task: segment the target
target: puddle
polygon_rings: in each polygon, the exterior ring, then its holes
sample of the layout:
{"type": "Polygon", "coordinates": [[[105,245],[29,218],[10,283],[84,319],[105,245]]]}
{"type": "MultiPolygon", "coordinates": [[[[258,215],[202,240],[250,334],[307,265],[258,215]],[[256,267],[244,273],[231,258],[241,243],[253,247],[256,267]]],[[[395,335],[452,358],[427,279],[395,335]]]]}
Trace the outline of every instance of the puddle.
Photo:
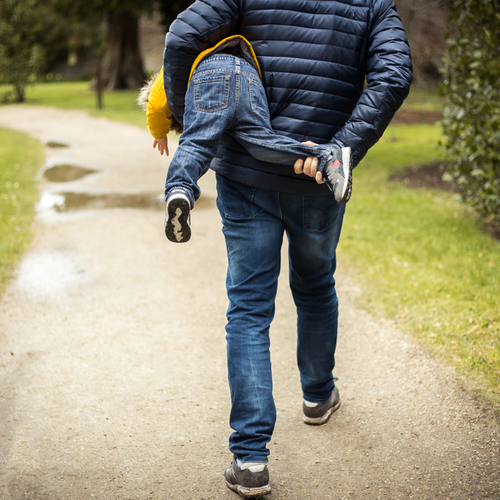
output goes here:
{"type": "Polygon", "coordinates": [[[16,280],[16,284],[19,288],[29,292],[31,294],[43,297],[50,295],[62,293],[77,285],[88,281],[89,277],[85,267],[78,256],[69,252],[59,251],[53,252],[45,252],[33,254],[27,254],[21,262],[16,280]]]}
{"type": "Polygon", "coordinates": [[[59,211],[58,208],[64,206],[65,201],[64,197],[60,194],[54,193],[44,193],[39,201],[37,205],[37,211],[40,213],[49,212],[53,210],[59,211]]]}
{"type": "Polygon", "coordinates": [[[40,208],[45,209],[50,208],[58,213],[65,212],[88,209],[130,208],[141,209],[163,209],[164,206],[163,197],[157,193],[151,194],[146,193],[134,194],[93,194],[68,192],[66,193],[48,193],[41,198],[40,203],[40,208]]]}
{"type": "Polygon", "coordinates": [[[45,146],[49,148],[68,148],[69,146],[70,145],[66,142],[62,140],[52,139],[53,140],[48,140],[45,142],[45,146]]]}
{"type": "MultiPolygon", "coordinates": [[[[125,209],[164,210],[165,206],[162,193],[149,193],[127,194],[114,193],[102,194],[76,193],[74,192],[65,192],[61,193],[47,193],[43,194],[38,204],[38,212],[52,212],[61,213],[82,210],[120,208],[125,209]]],[[[201,196],[196,203],[195,210],[200,210],[210,208],[215,206],[215,198],[208,196],[201,196]]]]}
{"type": "Polygon", "coordinates": [[[90,174],[98,172],[96,170],[90,169],[69,164],[61,164],[46,169],[43,174],[46,179],[51,182],[69,182],[80,179],[90,174]]]}

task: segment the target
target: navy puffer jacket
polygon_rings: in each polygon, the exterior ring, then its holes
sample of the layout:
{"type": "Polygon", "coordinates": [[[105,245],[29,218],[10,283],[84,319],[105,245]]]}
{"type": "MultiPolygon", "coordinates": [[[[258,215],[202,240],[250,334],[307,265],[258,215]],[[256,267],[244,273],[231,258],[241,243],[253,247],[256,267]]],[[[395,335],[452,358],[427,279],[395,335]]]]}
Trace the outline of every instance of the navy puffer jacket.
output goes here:
{"type": "MultiPolygon", "coordinates": [[[[277,133],[292,137],[302,142],[308,140],[322,144],[329,143],[351,147],[355,167],[378,140],[409,92],[412,68],[409,47],[404,29],[392,1],[388,0],[198,0],[174,21],[167,35],[164,59],[165,88],[170,109],[177,120],[182,121],[184,101],[190,69],[197,55],[227,36],[240,33],[252,44],[260,65],[268,100],[272,126],[277,133]]],[[[295,174],[293,168],[259,161],[251,157],[234,139],[225,135],[211,165],[212,169],[230,178],[251,186],[302,195],[324,195],[330,193],[324,185],[317,184],[313,178],[295,174]]]]}

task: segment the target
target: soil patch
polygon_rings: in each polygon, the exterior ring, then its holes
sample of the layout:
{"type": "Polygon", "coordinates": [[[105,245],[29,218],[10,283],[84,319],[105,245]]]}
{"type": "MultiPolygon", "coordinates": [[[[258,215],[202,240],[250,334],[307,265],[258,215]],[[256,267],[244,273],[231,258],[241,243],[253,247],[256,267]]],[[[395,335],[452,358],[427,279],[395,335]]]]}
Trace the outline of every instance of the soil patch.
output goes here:
{"type": "MultiPolygon", "coordinates": [[[[436,162],[431,164],[411,166],[406,168],[402,171],[389,177],[388,180],[394,182],[400,182],[411,188],[424,188],[439,189],[454,193],[459,193],[458,187],[450,182],[444,181],[442,177],[448,167],[449,163],[445,162],[436,162]]],[[[500,228],[488,222],[484,222],[484,230],[496,239],[500,240],[500,228]]]]}
{"type": "Polygon", "coordinates": [[[442,112],[434,110],[424,110],[406,109],[402,108],[395,115],[391,123],[396,124],[423,124],[428,123],[433,124],[437,122],[442,120],[442,112]]]}
{"type": "Polygon", "coordinates": [[[401,182],[409,187],[416,188],[426,188],[439,189],[451,192],[458,193],[458,188],[453,184],[443,180],[443,176],[449,164],[445,162],[436,162],[430,164],[407,167],[402,171],[389,177],[389,181],[401,182]]]}

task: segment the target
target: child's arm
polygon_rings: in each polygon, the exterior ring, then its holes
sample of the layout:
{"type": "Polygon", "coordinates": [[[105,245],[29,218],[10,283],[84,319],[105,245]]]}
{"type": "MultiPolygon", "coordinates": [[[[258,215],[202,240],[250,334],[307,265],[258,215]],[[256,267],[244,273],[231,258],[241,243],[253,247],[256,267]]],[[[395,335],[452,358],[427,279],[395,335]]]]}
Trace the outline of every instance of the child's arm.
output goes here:
{"type": "Polygon", "coordinates": [[[154,139],[153,144],[153,148],[157,147],[161,155],[165,153],[168,157],[169,152],[167,135],[172,128],[177,131],[178,127],[172,127],[172,123],[171,113],[168,106],[163,86],[163,70],[152,77],[143,87],[137,99],[138,104],[146,111],[147,123],[150,132],[154,139]]]}
{"type": "Polygon", "coordinates": [[[165,151],[166,156],[169,156],[168,139],[166,135],[163,139],[157,139],[155,138],[153,142],[153,148],[159,147],[158,148],[158,149],[161,155],[163,155],[165,151]]]}
{"type": "Polygon", "coordinates": [[[151,134],[154,138],[153,144],[153,148],[158,148],[161,155],[165,154],[169,156],[168,140],[167,135],[170,131],[180,134],[182,133],[182,126],[172,116],[167,101],[163,86],[163,69],[151,78],[141,90],[137,99],[137,102],[140,106],[146,112],[148,128],[151,134]]]}

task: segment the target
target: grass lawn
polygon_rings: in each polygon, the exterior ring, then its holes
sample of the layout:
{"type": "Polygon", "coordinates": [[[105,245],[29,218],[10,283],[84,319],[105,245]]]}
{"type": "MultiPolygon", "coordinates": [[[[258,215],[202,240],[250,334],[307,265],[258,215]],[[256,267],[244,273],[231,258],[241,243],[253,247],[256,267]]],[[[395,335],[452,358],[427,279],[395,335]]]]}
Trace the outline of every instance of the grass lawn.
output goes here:
{"type": "Polygon", "coordinates": [[[442,111],[443,105],[443,98],[437,93],[436,89],[419,87],[412,86],[408,97],[405,101],[403,106],[405,109],[409,109],[433,111],[442,111]]]}
{"type": "Polygon", "coordinates": [[[99,111],[96,107],[97,100],[95,91],[91,90],[89,82],[51,82],[49,83],[39,83],[27,88],[25,105],[33,105],[52,106],[65,109],[85,109],[95,116],[102,116],[111,119],[124,121],[145,129],[147,128],[145,114],[138,106],[135,101],[138,91],[134,90],[115,91],[111,92],[103,91],[103,109],[99,111]]]}
{"type": "MultiPolygon", "coordinates": [[[[440,356],[466,376],[464,384],[489,402],[500,412],[500,242],[483,231],[480,223],[469,208],[459,202],[454,194],[428,188],[411,188],[387,178],[410,165],[427,164],[443,159],[437,146],[442,134],[438,125],[392,125],[354,173],[353,197],[348,206],[339,251],[340,261],[355,269],[364,288],[363,302],[372,312],[389,316],[397,320],[401,328],[415,336],[434,353],[440,356]]],[[[145,116],[135,103],[136,91],[106,92],[104,96],[105,110],[95,110],[96,97],[85,82],[58,82],[38,84],[28,90],[26,104],[88,109],[91,114],[125,121],[145,128],[145,116]]],[[[429,90],[413,89],[403,108],[411,110],[439,113],[442,103],[436,93],[429,90]]],[[[13,200],[19,199],[16,177],[3,179],[1,185],[7,187],[5,202],[14,208],[13,200]]],[[[4,161],[11,171],[20,170],[19,155],[31,150],[21,140],[17,145],[19,152],[4,161]]],[[[13,234],[25,233],[20,224],[12,222],[13,234]]],[[[36,163],[40,149],[37,145],[34,159],[27,159],[27,166],[36,163]]],[[[22,245],[13,254],[18,255],[22,245]]],[[[29,204],[37,197],[33,194],[29,204]]]]}
{"type": "Polygon", "coordinates": [[[500,412],[500,242],[485,233],[471,210],[459,202],[455,194],[427,188],[408,188],[404,184],[388,180],[389,176],[412,164],[426,164],[440,159],[441,154],[437,148],[441,129],[435,125],[393,125],[353,174],[353,196],[347,207],[346,217],[339,250],[340,260],[357,270],[364,290],[363,301],[370,310],[396,319],[401,327],[414,335],[428,347],[469,378],[465,385],[489,400],[500,412]]]}
{"type": "Polygon", "coordinates": [[[34,216],[34,206],[39,197],[35,178],[44,158],[43,148],[40,142],[21,133],[0,128],[0,294],[4,291],[15,265],[31,240],[32,232],[32,223],[34,216]]]}

